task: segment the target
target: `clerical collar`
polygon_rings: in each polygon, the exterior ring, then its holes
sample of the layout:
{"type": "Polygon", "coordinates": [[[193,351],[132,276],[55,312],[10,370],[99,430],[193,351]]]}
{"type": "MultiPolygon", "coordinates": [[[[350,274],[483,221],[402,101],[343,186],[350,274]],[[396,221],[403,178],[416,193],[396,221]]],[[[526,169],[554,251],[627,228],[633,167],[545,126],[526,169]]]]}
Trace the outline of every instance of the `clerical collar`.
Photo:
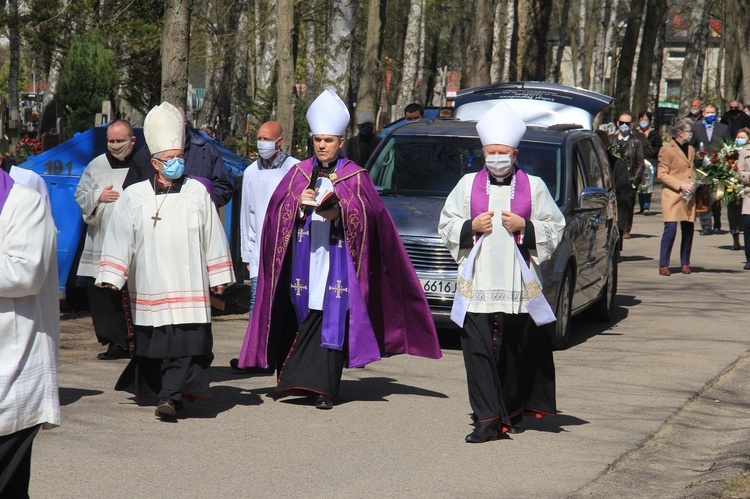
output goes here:
{"type": "Polygon", "coordinates": [[[171,185],[165,185],[160,179],[157,172],[151,180],[151,184],[154,189],[155,194],[161,194],[169,192],[169,193],[180,192],[182,186],[184,182],[185,176],[173,181],[171,185]]]}
{"type": "Polygon", "coordinates": [[[505,177],[501,178],[497,178],[491,174],[488,175],[490,183],[490,184],[495,185],[510,185],[514,176],[513,172],[505,177]]]}
{"type": "Polygon", "coordinates": [[[273,161],[269,161],[263,158],[259,158],[258,165],[260,170],[271,170],[280,168],[284,163],[288,157],[288,156],[282,149],[277,156],[273,161]]]}
{"type": "Polygon", "coordinates": [[[320,166],[319,176],[323,177],[328,177],[336,170],[338,163],[339,158],[337,157],[335,160],[328,163],[319,162],[320,166]]]}
{"type": "Polygon", "coordinates": [[[105,155],[111,168],[116,169],[129,167],[132,160],[136,152],[134,148],[125,158],[121,160],[115,157],[108,151],[105,152],[105,155]]]}

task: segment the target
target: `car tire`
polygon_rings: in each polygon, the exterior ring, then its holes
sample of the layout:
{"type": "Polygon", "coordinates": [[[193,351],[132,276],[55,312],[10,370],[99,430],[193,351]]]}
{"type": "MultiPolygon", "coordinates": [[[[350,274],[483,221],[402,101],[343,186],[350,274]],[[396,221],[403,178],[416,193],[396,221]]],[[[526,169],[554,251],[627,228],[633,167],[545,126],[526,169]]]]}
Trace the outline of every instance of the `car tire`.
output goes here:
{"type": "Polygon", "coordinates": [[[551,341],[554,349],[559,350],[563,350],[569,346],[570,336],[571,310],[573,290],[572,272],[570,268],[566,268],[562,279],[555,309],[556,321],[550,324],[551,341]]]}
{"type": "Polygon", "coordinates": [[[590,310],[590,316],[592,320],[599,322],[607,322],[611,321],[613,313],[615,296],[617,291],[618,267],[619,253],[615,252],[610,260],[607,275],[607,281],[600,297],[592,306],[590,310]]]}

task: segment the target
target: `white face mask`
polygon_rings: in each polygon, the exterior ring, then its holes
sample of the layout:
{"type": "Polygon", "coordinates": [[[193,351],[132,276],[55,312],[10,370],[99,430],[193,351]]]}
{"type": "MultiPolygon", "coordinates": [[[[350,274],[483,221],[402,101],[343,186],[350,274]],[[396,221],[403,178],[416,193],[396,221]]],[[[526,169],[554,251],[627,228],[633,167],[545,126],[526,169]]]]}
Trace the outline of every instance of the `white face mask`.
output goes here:
{"type": "Polygon", "coordinates": [[[278,150],[276,147],[276,141],[270,141],[258,140],[257,145],[258,153],[262,158],[267,160],[274,156],[278,150]]]}
{"type": "Polygon", "coordinates": [[[505,177],[512,171],[513,163],[511,155],[505,154],[490,154],[485,159],[485,165],[491,174],[496,177],[505,177]]]}

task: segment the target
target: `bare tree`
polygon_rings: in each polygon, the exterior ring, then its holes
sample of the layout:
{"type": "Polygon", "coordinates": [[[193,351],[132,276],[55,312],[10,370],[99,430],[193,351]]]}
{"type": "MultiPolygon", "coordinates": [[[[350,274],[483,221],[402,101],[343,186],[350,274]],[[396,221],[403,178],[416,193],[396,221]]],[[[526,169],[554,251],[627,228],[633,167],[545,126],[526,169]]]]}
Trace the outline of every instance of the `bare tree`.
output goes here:
{"type": "Polygon", "coordinates": [[[17,127],[20,131],[21,118],[19,112],[19,88],[18,88],[20,72],[20,30],[18,4],[18,0],[8,0],[8,25],[9,47],[9,55],[8,92],[9,108],[11,119],[16,120],[17,127]]]}
{"type": "Polygon", "coordinates": [[[231,94],[232,112],[236,117],[236,123],[239,134],[244,137],[248,136],[246,113],[247,115],[248,93],[248,83],[250,44],[251,40],[249,8],[247,0],[239,0],[237,7],[239,10],[238,27],[234,37],[234,59],[231,94]]]}
{"type": "Polygon", "coordinates": [[[278,54],[277,107],[276,119],[281,125],[285,135],[289,139],[284,143],[289,151],[293,143],[292,139],[294,130],[295,81],[294,76],[293,43],[292,35],[294,30],[294,0],[278,0],[277,36],[279,49],[278,54]]]}
{"type": "Polygon", "coordinates": [[[255,80],[256,84],[254,99],[255,105],[253,117],[257,125],[268,118],[271,112],[270,108],[272,96],[270,90],[277,58],[277,30],[276,26],[277,12],[277,0],[268,0],[266,11],[256,9],[256,24],[255,28],[261,36],[260,45],[256,48],[258,56],[254,65],[256,72],[255,80]]]}
{"type": "MultiPolygon", "coordinates": [[[[665,42],[666,40],[666,22],[669,10],[669,7],[662,9],[658,26],[657,35],[654,47],[654,56],[652,64],[652,77],[649,86],[649,108],[655,111],[658,109],[660,84],[661,84],[665,42]]],[[[665,122],[660,125],[666,125],[665,122]]]]}
{"type": "Polygon", "coordinates": [[[645,5],[645,0],[631,0],[627,24],[621,47],[616,76],[614,101],[616,112],[620,113],[621,111],[629,108],[631,103],[632,70],[643,16],[643,12],[645,5]]]}
{"type": "Polygon", "coordinates": [[[328,27],[329,31],[326,39],[323,75],[322,79],[325,87],[334,89],[345,102],[349,102],[349,73],[351,61],[351,54],[355,21],[356,0],[331,0],[331,14],[328,27]]]}
{"type": "Polygon", "coordinates": [[[649,103],[649,94],[648,90],[652,77],[652,67],[655,54],[653,48],[656,44],[659,28],[659,24],[664,18],[663,14],[667,8],[666,0],[649,0],[646,7],[645,18],[641,42],[641,49],[639,54],[631,109],[637,113],[644,111],[649,103]]]}
{"type": "Polygon", "coordinates": [[[402,109],[414,100],[414,92],[416,81],[417,71],[417,67],[421,42],[420,37],[420,25],[422,16],[423,0],[411,0],[408,17],[407,28],[404,43],[404,51],[401,80],[398,96],[396,103],[397,109],[402,109]]]}
{"type": "Polygon", "coordinates": [[[507,5],[510,0],[498,0],[495,7],[493,26],[492,53],[491,59],[490,76],[491,83],[496,83],[502,81],[505,64],[506,19],[507,17],[507,5]]]}
{"type": "Polygon", "coordinates": [[[680,115],[688,114],[690,100],[701,95],[706,47],[709,28],[709,19],[711,0],[693,0],[689,15],[688,40],[686,46],[686,54],[682,69],[682,82],[680,92],[680,115]]]}
{"type": "Polygon", "coordinates": [[[191,0],[165,0],[165,14],[162,38],[162,88],[161,97],[163,101],[167,101],[181,108],[185,107],[187,100],[188,72],[189,46],[190,32],[191,0]]]}
{"type": "Polygon", "coordinates": [[[493,34],[493,22],[494,14],[491,0],[473,0],[468,2],[471,13],[472,22],[471,37],[467,49],[466,72],[467,86],[472,87],[490,83],[490,69],[492,60],[493,34]]]}
{"type": "Polygon", "coordinates": [[[361,72],[360,84],[358,89],[356,109],[357,113],[366,112],[375,117],[377,113],[380,77],[380,60],[383,47],[387,0],[369,0],[367,18],[367,36],[365,45],[363,66],[361,72]]]}
{"type": "Polygon", "coordinates": [[[562,0],[560,19],[558,31],[558,43],[556,48],[554,60],[548,76],[551,81],[556,82],[560,80],[561,75],[560,73],[562,60],[565,48],[567,47],[569,39],[568,35],[569,31],[568,22],[569,24],[569,13],[571,4],[571,0],[562,0]]]}
{"type": "Polygon", "coordinates": [[[518,0],[518,20],[517,24],[518,38],[517,64],[521,69],[520,75],[522,80],[533,80],[544,81],[546,74],[547,36],[550,24],[550,11],[547,0],[518,0]]]}

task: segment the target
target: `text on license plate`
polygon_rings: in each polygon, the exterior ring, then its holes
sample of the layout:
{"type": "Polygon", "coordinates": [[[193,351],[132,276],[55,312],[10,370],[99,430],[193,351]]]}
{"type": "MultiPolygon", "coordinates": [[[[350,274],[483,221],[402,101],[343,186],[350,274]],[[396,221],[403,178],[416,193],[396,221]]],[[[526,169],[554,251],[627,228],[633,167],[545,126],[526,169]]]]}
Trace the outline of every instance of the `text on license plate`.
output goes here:
{"type": "Polygon", "coordinates": [[[455,280],[430,280],[420,279],[420,282],[426,294],[455,294],[456,290],[456,284],[457,284],[455,280]]]}

